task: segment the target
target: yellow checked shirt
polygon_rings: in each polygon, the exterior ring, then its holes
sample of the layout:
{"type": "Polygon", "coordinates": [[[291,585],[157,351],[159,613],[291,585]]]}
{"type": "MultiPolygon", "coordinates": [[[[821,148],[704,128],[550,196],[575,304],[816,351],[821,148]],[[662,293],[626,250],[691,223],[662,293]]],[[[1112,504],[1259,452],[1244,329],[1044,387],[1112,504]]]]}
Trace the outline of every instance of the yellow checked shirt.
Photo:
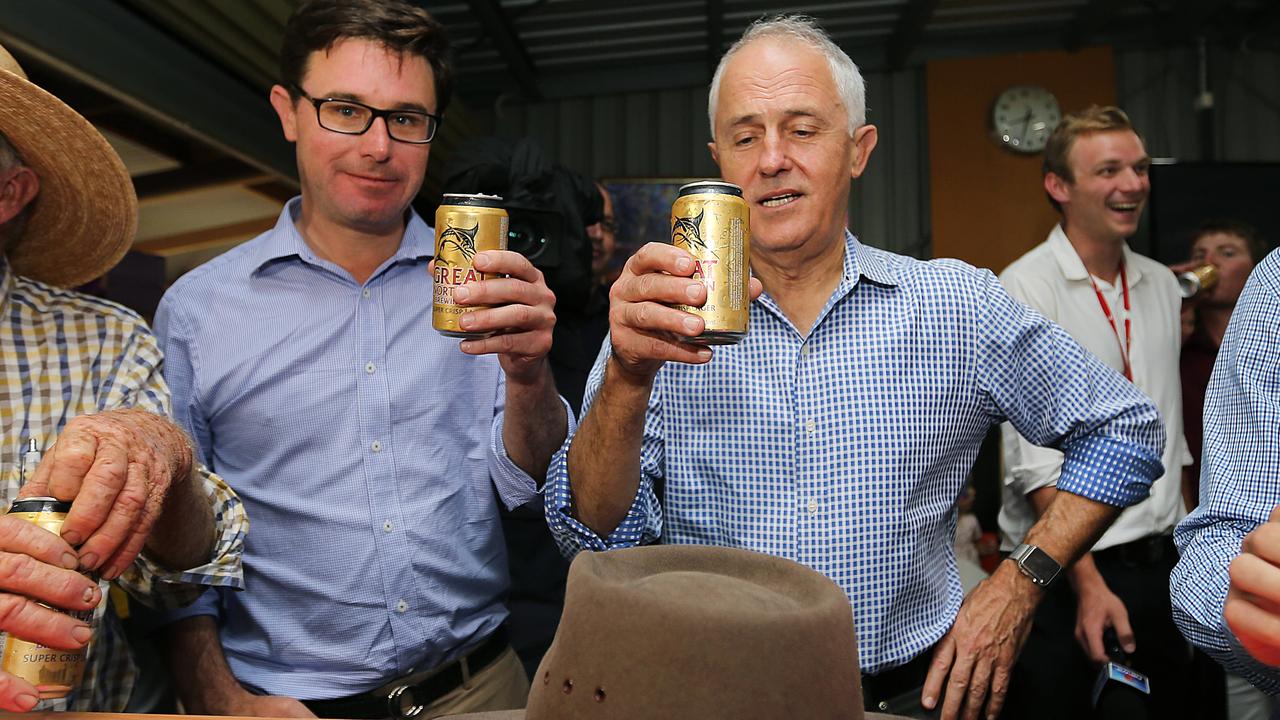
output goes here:
{"type": "MultiPolygon", "coordinates": [[[[21,458],[30,438],[44,451],[68,421],[79,415],[124,408],[139,408],[169,416],[170,394],[161,374],[162,357],[147,324],[135,313],[110,302],[36,282],[11,273],[7,260],[0,254],[0,421],[0,501],[6,509],[23,483],[21,458]]],[[[201,467],[200,476],[214,512],[217,543],[209,563],[180,572],[170,572],[141,555],[116,583],[138,600],[156,609],[188,605],[208,586],[243,588],[241,560],[248,521],[239,498],[220,478],[201,467]]],[[[98,610],[99,628],[90,646],[83,684],[68,700],[67,710],[123,712],[133,689],[137,672],[111,602],[104,601],[98,610]]]]}

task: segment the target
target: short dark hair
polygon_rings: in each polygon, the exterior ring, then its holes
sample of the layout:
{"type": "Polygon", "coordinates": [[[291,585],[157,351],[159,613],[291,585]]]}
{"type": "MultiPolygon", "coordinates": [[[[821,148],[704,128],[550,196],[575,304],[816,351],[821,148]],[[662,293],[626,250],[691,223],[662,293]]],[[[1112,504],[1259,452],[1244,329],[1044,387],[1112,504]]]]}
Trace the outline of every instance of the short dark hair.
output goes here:
{"type": "MultiPolygon", "coordinates": [[[[1042,169],[1042,176],[1047,177],[1051,172],[1069,183],[1074,183],[1075,179],[1069,163],[1069,153],[1078,137],[1098,132],[1133,131],[1141,140],[1141,134],[1136,130],[1125,112],[1118,107],[1092,105],[1086,109],[1064,116],[1049,137],[1044,150],[1042,169]]],[[[1060,204],[1046,192],[1049,202],[1059,212],[1063,211],[1060,204]]]]}
{"type": "Polygon", "coordinates": [[[449,42],[444,26],[421,8],[402,0],[306,0],[292,14],[285,26],[280,61],[281,83],[295,99],[312,52],[329,50],[340,40],[351,38],[375,41],[396,52],[422,56],[429,64],[434,75],[436,102],[435,113],[442,116],[451,96],[453,76],[449,42]]]}
{"type": "Polygon", "coordinates": [[[1244,240],[1248,252],[1254,265],[1258,264],[1269,252],[1269,245],[1254,226],[1246,222],[1228,218],[1211,218],[1201,223],[1192,234],[1189,249],[1202,237],[1213,234],[1223,234],[1235,236],[1244,240]]]}

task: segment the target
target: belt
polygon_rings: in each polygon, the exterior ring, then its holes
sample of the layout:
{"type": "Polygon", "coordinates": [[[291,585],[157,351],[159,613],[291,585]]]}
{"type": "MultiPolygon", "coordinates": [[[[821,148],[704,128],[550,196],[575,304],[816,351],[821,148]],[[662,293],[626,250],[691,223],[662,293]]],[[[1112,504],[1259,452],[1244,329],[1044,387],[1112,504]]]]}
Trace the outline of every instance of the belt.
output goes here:
{"type": "Polygon", "coordinates": [[[874,675],[863,674],[861,680],[863,694],[864,710],[872,712],[886,712],[889,708],[887,701],[908,692],[922,687],[928,672],[933,653],[932,647],[923,651],[903,665],[886,670],[874,675]]]}
{"type": "Polygon", "coordinates": [[[1151,536],[1101,550],[1092,553],[1095,561],[1116,563],[1131,567],[1145,566],[1178,559],[1177,550],[1171,536],[1167,535],[1151,536]]]}
{"type": "Polygon", "coordinates": [[[500,627],[469,653],[450,663],[430,672],[423,679],[415,679],[420,673],[394,681],[376,689],[344,698],[329,700],[308,700],[302,702],[320,718],[348,718],[356,720],[378,720],[384,718],[397,718],[404,720],[416,717],[429,705],[455,689],[498,658],[510,646],[505,628],[500,627]]]}

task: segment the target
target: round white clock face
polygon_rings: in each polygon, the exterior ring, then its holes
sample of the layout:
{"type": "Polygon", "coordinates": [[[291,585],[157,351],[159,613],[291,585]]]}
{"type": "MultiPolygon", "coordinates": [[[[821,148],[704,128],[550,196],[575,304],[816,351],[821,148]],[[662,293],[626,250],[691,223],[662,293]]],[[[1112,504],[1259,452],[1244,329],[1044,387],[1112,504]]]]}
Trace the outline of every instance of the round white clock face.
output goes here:
{"type": "Polygon", "coordinates": [[[1018,153],[1035,153],[1043,150],[1050,135],[1061,119],[1061,113],[1058,102],[1052,94],[1041,86],[1012,86],[999,95],[994,104],[992,114],[994,139],[1003,146],[1018,153]]]}

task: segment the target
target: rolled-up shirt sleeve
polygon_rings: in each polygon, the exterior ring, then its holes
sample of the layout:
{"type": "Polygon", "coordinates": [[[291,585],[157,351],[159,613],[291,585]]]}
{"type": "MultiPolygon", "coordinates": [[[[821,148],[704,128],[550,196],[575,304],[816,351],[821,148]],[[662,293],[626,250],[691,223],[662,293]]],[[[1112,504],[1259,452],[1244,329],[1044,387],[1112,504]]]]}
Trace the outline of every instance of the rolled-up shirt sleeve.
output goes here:
{"type": "MultiPolygon", "coordinates": [[[[239,589],[243,587],[242,557],[248,520],[240,499],[222,479],[201,465],[196,474],[200,489],[213,511],[215,541],[213,550],[207,562],[199,566],[181,570],[170,570],[153,561],[144,549],[117,581],[133,597],[151,607],[168,608],[189,604],[209,586],[219,586],[239,589]]],[[[159,346],[154,336],[140,328],[132,339],[120,367],[100,409],[138,408],[168,417],[171,408],[169,387],[161,373],[162,364],[159,346]]]]}
{"type": "MultiPolygon", "coordinates": [[[[490,436],[489,471],[499,495],[508,510],[522,506],[537,498],[542,489],[532,477],[512,461],[505,447],[503,432],[506,418],[505,405],[505,375],[500,374],[501,381],[497,384],[497,396],[495,400],[495,410],[490,436]]],[[[557,397],[564,409],[567,420],[566,442],[576,432],[577,423],[572,409],[563,397],[557,397]]]]}
{"type": "MultiPolygon", "coordinates": [[[[994,421],[1008,420],[1022,436],[1035,445],[1060,450],[1063,462],[1056,483],[1058,489],[1118,507],[1126,507],[1147,498],[1152,483],[1164,473],[1161,456],[1166,442],[1164,424],[1154,403],[1127,380],[1079,345],[1065,330],[1035,310],[1014,300],[991,273],[984,273],[979,325],[980,344],[978,364],[979,383],[986,392],[994,421]]],[[[1044,481],[1050,474],[1043,466],[1047,458],[1037,455],[1024,474],[1029,486],[1044,481]]]]}
{"type": "MultiPolygon", "coordinates": [[[[606,537],[602,537],[578,520],[573,511],[571,478],[568,471],[567,454],[577,432],[571,433],[552,460],[544,493],[544,507],[549,528],[562,553],[569,558],[583,550],[598,551],[654,543],[661,537],[663,519],[661,507],[653,485],[662,478],[665,460],[663,439],[661,435],[661,384],[655,380],[646,411],[640,461],[641,473],[638,489],[627,514],[617,528],[606,537]]],[[[603,382],[605,366],[611,353],[611,341],[606,338],[588,379],[582,414],[585,418],[596,398],[603,382]]]]}

